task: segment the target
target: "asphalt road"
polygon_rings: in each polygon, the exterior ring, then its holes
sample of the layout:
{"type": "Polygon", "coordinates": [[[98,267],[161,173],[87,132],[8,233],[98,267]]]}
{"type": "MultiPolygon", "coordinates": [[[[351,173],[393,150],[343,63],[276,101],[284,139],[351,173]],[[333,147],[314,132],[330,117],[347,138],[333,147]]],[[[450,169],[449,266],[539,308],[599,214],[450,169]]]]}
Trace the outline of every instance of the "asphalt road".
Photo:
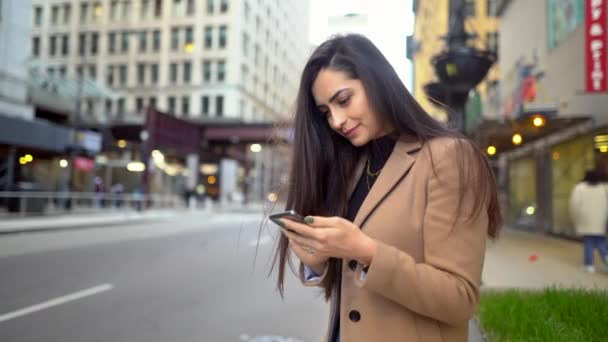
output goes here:
{"type": "Polygon", "coordinates": [[[328,309],[316,290],[302,287],[294,276],[289,273],[285,300],[281,299],[276,290],[276,276],[268,277],[269,265],[276,230],[271,224],[260,234],[260,216],[251,214],[220,214],[212,215],[198,213],[150,222],[118,226],[6,235],[0,236],[0,341],[122,342],[217,341],[319,341],[324,333],[328,309]],[[281,336],[285,338],[265,339],[261,336],[281,336]]]}

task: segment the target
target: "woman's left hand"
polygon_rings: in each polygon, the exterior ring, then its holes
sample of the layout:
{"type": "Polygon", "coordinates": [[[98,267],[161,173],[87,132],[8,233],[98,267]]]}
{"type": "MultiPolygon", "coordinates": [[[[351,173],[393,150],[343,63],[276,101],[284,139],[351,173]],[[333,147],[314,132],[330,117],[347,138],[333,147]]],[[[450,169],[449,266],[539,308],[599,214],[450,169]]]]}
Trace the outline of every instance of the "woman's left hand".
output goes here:
{"type": "Polygon", "coordinates": [[[313,253],[318,253],[332,257],[339,258],[355,259],[363,264],[369,265],[375,254],[377,246],[375,240],[371,238],[361,231],[359,227],[345,219],[337,217],[306,216],[307,224],[302,224],[285,219],[283,219],[284,227],[290,229],[295,232],[292,232],[283,228],[283,232],[289,239],[306,248],[312,249],[313,253]]]}

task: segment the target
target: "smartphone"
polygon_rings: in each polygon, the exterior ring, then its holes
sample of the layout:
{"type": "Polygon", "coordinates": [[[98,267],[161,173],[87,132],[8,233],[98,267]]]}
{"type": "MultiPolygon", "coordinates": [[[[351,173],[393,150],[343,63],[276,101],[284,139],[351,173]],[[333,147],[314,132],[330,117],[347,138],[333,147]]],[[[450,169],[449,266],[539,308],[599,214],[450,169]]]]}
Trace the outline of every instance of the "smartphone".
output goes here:
{"type": "MultiPolygon", "coordinates": [[[[281,219],[285,218],[299,223],[306,224],[304,217],[293,210],[289,210],[287,211],[281,212],[269,215],[269,219],[275,223],[280,226],[281,225],[277,222],[281,219]]],[[[287,229],[295,234],[299,234],[294,231],[287,229]]]]}

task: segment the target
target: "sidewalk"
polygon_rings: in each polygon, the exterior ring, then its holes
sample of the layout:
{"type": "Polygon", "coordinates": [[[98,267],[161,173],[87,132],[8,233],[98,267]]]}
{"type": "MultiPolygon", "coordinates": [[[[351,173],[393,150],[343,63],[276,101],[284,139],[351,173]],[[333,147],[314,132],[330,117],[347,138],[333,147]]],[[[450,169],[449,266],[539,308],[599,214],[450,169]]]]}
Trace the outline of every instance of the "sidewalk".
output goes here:
{"type": "Polygon", "coordinates": [[[496,242],[488,242],[485,263],[482,278],[483,282],[482,290],[487,289],[517,288],[524,289],[540,289],[551,286],[594,288],[608,289],[608,272],[603,271],[599,256],[596,252],[596,267],[597,273],[591,274],[584,272],[582,264],[582,243],[534,233],[505,228],[496,242]]]}

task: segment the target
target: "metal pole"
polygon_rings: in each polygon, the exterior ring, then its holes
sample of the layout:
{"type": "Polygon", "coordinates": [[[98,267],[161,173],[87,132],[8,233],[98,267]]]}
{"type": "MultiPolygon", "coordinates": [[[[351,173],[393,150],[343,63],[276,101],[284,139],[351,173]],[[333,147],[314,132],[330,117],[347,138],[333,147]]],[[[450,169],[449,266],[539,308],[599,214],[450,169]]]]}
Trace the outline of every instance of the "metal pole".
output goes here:
{"type": "Polygon", "coordinates": [[[9,150],[7,162],[6,183],[5,191],[11,191],[14,180],[15,158],[16,160],[16,148],[12,145],[9,150]]]}

